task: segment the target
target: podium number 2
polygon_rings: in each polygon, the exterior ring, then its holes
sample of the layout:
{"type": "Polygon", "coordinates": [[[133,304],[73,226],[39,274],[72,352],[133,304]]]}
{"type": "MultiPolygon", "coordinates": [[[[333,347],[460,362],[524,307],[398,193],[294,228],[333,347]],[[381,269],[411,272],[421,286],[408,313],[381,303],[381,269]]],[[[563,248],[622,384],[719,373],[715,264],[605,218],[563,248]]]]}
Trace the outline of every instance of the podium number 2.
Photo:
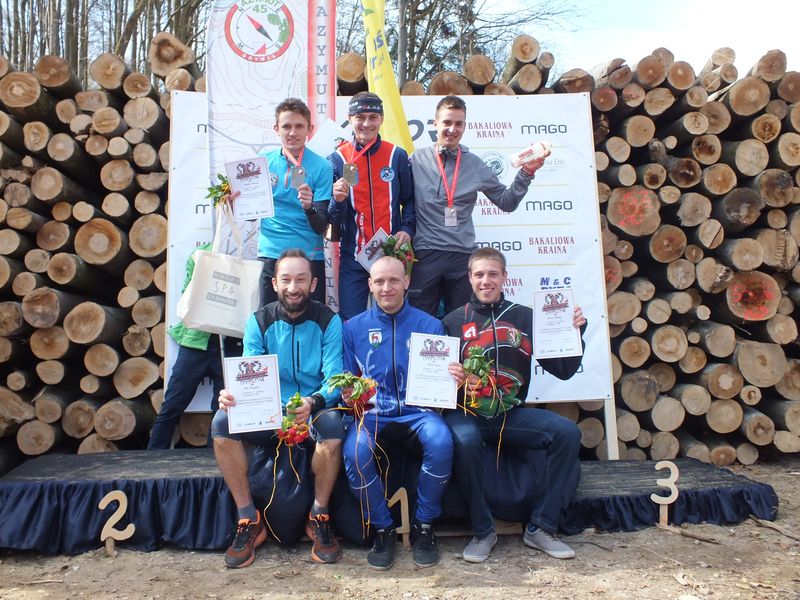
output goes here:
{"type": "Polygon", "coordinates": [[[121,530],[115,529],[115,525],[120,521],[125,514],[128,504],[127,494],[120,490],[113,490],[104,496],[98,504],[98,509],[103,510],[112,502],[116,501],[120,504],[106,522],[101,531],[100,540],[101,542],[105,541],[107,550],[110,555],[114,554],[115,540],[121,541],[132,537],[135,531],[135,525],[131,523],[125,529],[121,530]]]}

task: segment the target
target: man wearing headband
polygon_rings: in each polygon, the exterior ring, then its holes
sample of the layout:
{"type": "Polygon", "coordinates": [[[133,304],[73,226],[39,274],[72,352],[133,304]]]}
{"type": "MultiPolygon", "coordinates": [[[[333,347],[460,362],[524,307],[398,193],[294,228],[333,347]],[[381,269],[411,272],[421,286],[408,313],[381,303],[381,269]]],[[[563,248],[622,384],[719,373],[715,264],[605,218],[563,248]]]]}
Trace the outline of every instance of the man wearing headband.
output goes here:
{"type": "Polygon", "coordinates": [[[266,157],[270,173],[275,211],[275,216],[262,219],[258,245],[258,256],[264,263],[260,283],[261,296],[260,307],[277,300],[277,295],[272,285],[277,260],[286,248],[300,248],[311,262],[313,276],[319,283],[311,294],[311,299],[325,303],[325,268],[322,237],[328,226],[327,210],[331,195],[332,176],[330,164],[305,146],[308,137],[313,131],[310,109],[301,99],[287,98],[276,107],[274,128],[282,147],[262,153],[266,157]]]}
{"type": "Polygon", "coordinates": [[[378,95],[368,92],[360,92],[351,99],[347,116],[353,128],[354,141],[341,144],[335,152],[328,157],[334,171],[333,198],[328,207],[328,215],[331,222],[341,227],[339,281],[339,313],[344,321],[366,310],[369,291],[369,273],[355,258],[367,246],[379,229],[395,236],[399,244],[410,241],[415,232],[414,191],[408,155],[405,150],[381,139],[379,131],[383,121],[383,103],[378,95]]]}
{"type": "Polygon", "coordinates": [[[460,144],[466,125],[466,103],[458,96],[445,96],[437,105],[434,123],[437,134],[437,144],[414,152],[411,161],[414,180],[418,227],[414,245],[417,261],[413,270],[408,295],[409,302],[416,307],[435,316],[443,297],[445,315],[468,302],[472,293],[468,277],[468,260],[475,247],[475,231],[471,215],[480,191],[502,211],[513,212],[526,194],[536,171],[543,165],[545,157],[524,163],[509,188],[502,184],[492,170],[476,155],[460,144]]]}

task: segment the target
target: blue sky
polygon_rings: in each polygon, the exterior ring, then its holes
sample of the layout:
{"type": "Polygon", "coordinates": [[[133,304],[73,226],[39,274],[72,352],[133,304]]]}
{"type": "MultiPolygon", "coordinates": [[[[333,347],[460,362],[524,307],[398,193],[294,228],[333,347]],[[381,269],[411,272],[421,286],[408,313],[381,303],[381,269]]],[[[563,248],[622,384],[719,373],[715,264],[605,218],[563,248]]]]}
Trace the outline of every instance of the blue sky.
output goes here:
{"type": "Polygon", "coordinates": [[[559,72],[578,67],[589,70],[596,65],[618,57],[625,58],[630,66],[660,46],[670,49],[678,60],[686,61],[699,71],[715,49],[726,46],[735,49],[736,63],[741,78],[766,51],[778,48],[787,54],[788,70],[800,70],[800,10],[798,0],[728,0],[724,2],[716,0],[668,0],[663,2],[610,0],[574,0],[582,16],[565,23],[566,32],[553,29],[537,30],[534,24],[528,31],[541,43],[542,49],[553,52],[559,72]]]}

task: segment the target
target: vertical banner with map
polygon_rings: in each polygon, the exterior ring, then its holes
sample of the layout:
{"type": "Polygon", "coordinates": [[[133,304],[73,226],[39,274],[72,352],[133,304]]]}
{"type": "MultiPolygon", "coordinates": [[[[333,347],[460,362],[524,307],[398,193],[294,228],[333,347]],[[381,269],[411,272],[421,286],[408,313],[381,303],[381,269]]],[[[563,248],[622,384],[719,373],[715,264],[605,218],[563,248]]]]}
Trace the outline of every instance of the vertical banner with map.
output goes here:
{"type": "MultiPolygon", "coordinates": [[[[335,2],[331,0],[216,0],[207,26],[207,84],[209,123],[210,179],[215,179],[217,173],[224,173],[224,163],[252,157],[265,150],[280,145],[273,128],[275,107],[286,97],[297,97],[307,101],[317,121],[334,117],[335,77],[335,2]]],[[[259,223],[255,220],[244,233],[245,257],[254,257],[256,253],[259,223]]],[[[225,251],[233,252],[230,240],[225,251]]]]}
{"type": "MultiPolygon", "coordinates": [[[[211,202],[205,198],[209,182],[216,182],[216,173],[225,173],[225,163],[251,157],[280,143],[273,130],[275,106],[286,97],[293,96],[307,100],[316,121],[335,117],[335,0],[216,0],[207,27],[207,94],[186,93],[180,98],[173,96],[172,153],[170,180],[170,221],[168,263],[170,278],[168,286],[168,326],[176,323],[175,306],[180,296],[186,258],[199,242],[210,241],[213,216],[211,202]]],[[[251,258],[256,256],[259,223],[241,222],[245,256],[251,258]]],[[[210,385],[202,385],[189,410],[209,410],[210,385]]],[[[179,348],[170,340],[166,348],[166,385],[179,348]]],[[[222,250],[232,254],[236,249],[230,239],[222,250]]],[[[333,272],[335,265],[327,247],[326,257],[333,272]]],[[[332,275],[327,281],[329,290],[334,283],[332,275]]]]}

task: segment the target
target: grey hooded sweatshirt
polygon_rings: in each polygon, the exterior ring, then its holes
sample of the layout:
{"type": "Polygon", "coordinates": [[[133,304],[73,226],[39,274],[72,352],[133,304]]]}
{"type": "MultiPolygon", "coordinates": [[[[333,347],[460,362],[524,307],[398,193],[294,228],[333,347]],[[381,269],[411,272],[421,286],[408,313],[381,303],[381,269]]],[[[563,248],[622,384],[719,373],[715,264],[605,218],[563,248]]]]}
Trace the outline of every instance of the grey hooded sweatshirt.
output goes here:
{"type": "MultiPolygon", "coordinates": [[[[475,245],[475,231],[471,215],[479,192],[483,192],[490,201],[503,211],[511,212],[516,209],[525,195],[533,178],[520,169],[510,187],[503,185],[489,167],[476,155],[472,153],[464,145],[460,146],[462,153],[454,201],[458,226],[445,226],[445,208],[447,204],[447,196],[434,153],[440,148],[436,144],[414,152],[410,159],[414,183],[417,226],[413,244],[415,250],[440,250],[471,253],[475,245]]],[[[449,187],[452,183],[456,162],[457,151],[441,149],[440,153],[449,187]]]]}

